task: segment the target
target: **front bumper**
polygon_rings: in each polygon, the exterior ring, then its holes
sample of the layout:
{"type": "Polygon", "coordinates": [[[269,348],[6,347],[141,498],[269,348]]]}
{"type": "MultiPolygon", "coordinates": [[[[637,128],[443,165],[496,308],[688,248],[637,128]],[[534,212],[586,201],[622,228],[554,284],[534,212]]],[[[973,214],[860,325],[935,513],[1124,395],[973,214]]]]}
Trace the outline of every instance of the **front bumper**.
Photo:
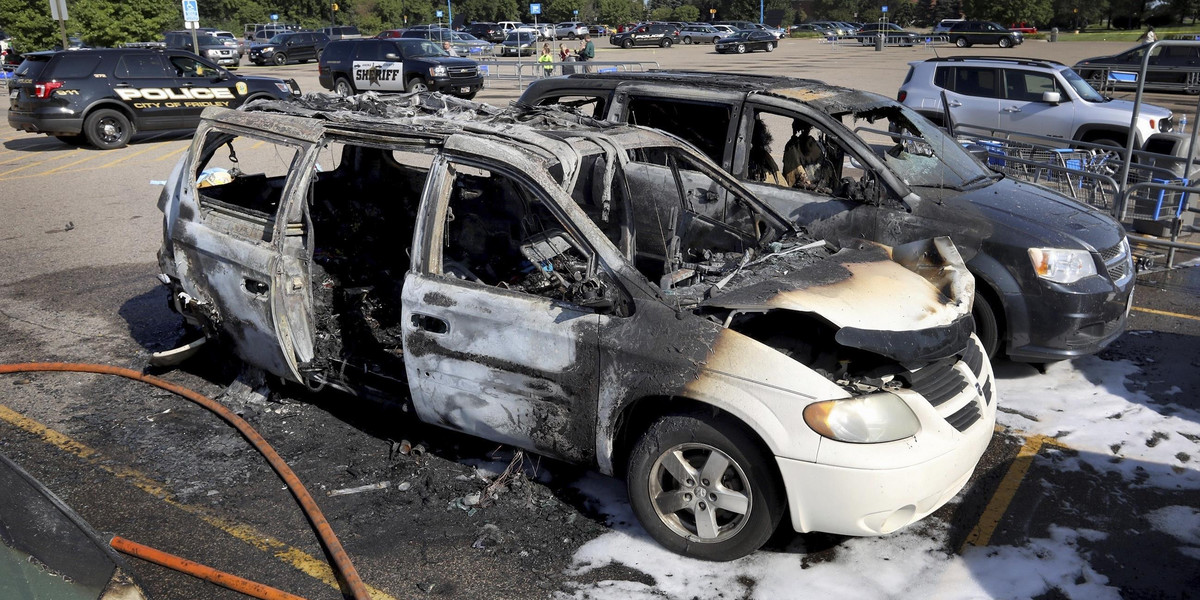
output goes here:
{"type": "Polygon", "coordinates": [[[1010,342],[1008,354],[1013,360],[1035,362],[1064,360],[1097,353],[1123,334],[1131,305],[1135,278],[1131,274],[1125,281],[1115,287],[1111,282],[1099,277],[1082,288],[1062,289],[1068,286],[1058,286],[1039,295],[1035,301],[1021,294],[1008,295],[1004,304],[1024,309],[1008,311],[1010,342]]]}
{"type": "Polygon", "coordinates": [[[433,91],[459,96],[467,95],[476,93],[483,88],[483,78],[481,74],[473,77],[465,77],[461,78],[449,77],[435,77],[429,87],[433,91]]]}
{"type": "Polygon", "coordinates": [[[959,394],[934,406],[918,393],[909,394],[910,405],[921,421],[921,430],[915,437],[883,444],[849,444],[823,439],[815,462],[775,457],[785,487],[794,528],[799,532],[819,531],[843,535],[870,536],[888,534],[923,518],[950,501],[966,484],[992,438],[996,416],[995,383],[989,362],[983,358],[977,377],[962,361],[953,368],[967,382],[959,394]],[[978,418],[965,427],[959,419],[963,411],[976,409],[980,411],[978,418]]]}

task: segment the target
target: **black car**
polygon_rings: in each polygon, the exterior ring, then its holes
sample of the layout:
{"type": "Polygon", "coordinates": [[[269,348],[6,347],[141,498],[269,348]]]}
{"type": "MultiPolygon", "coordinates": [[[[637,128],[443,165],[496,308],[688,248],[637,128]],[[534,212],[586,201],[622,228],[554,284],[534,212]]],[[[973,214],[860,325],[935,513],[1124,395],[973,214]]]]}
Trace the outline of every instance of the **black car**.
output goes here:
{"type": "Polygon", "coordinates": [[[987,170],[957,144],[922,140],[946,140],[946,134],[908,108],[882,96],[808,80],[723,73],[669,72],[580,74],[533,81],[517,104],[531,107],[566,102],[596,119],[635,123],[671,132],[689,141],[743,182],[755,195],[819,238],[830,240],[864,238],[893,246],[917,239],[950,235],[975,279],[974,314],[977,334],[990,355],[1006,353],[1015,360],[1045,363],[1099,352],[1123,332],[1132,298],[1135,276],[1129,245],[1122,226],[1105,213],[1045,188],[1004,178],[987,170]],[[814,140],[815,159],[805,176],[788,181],[789,147],[799,131],[814,140]],[[782,181],[769,176],[782,170],[782,181]]]}
{"type": "Polygon", "coordinates": [[[451,57],[436,43],[425,39],[394,38],[378,39],[345,40],[330,42],[318,64],[319,83],[325,88],[346,96],[366,91],[397,92],[437,91],[469,99],[473,98],[483,86],[483,77],[476,61],[466,58],[451,57]]]}
{"type": "Polygon", "coordinates": [[[612,35],[609,39],[611,44],[627,49],[636,46],[659,46],[663,48],[667,48],[680,41],[680,30],[673,25],[664,23],[652,23],[638,26],[632,30],[612,35]]]}
{"type": "Polygon", "coordinates": [[[277,34],[264,43],[252,45],[249,51],[249,57],[251,61],[260,66],[269,62],[278,65],[284,65],[292,61],[304,63],[310,60],[319,60],[325,48],[330,42],[329,36],[320,32],[291,32],[277,34]]]}
{"type": "Polygon", "coordinates": [[[980,21],[961,21],[953,25],[946,33],[951,43],[960,48],[969,47],[975,44],[995,44],[1002,48],[1008,48],[1021,44],[1023,40],[1023,33],[1012,31],[994,22],[980,21]]]}
{"type": "Polygon", "coordinates": [[[203,57],[221,66],[232,68],[237,68],[240,64],[240,54],[236,47],[230,47],[226,45],[225,41],[208,32],[197,32],[196,38],[198,49],[192,44],[192,31],[174,31],[165,33],[165,46],[170,49],[185,50],[203,57]]]}
{"type": "Polygon", "coordinates": [[[720,39],[715,44],[715,48],[718,53],[734,53],[741,54],[756,50],[773,51],[778,45],[778,41],[773,34],[759,30],[742,30],[720,39]]]}
{"type": "Polygon", "coordinates": [[[148,130],[195,129],[204,108],[210,106],[237,107],[248,101],[263,98],[285,99],[301,94],[296,81],[269,77],[240,76],[186,51],[166,49],[84,49],[71,51],[28,52],[10,83],[9,125],[19,130],[52,135],[70,144],[89,143],[102,150],[125,146],[135,132],[148,130]]]}
{"type": "Polygon", "coordinates": [[[873,45],[880,34],[884,35],[886,44],[897,44],[903,46],[911,46],[917,43],[918,38],[917,34],[905,30],[894,23],[868,23],[863,25],[855,36],[862,45],[873,45]]]}
{"type": "Polygon", "coordinates": [[[463,30],[479,39],[494,43],[503,42],[506,33],[504,28],[493,22],[478,22],[467,25],[463,30]]]}
{"type": "MultiPolygon", "coordinates": [[[[1151,50],[1145,85],[1147,89],[1182,92],[1190,94],[1200,93],[1200,48],[1193,46],[1176,46],[1160,45],[1151,50]]],[[[1104,56],[1085,59],[1075,64],[1073,69],[1098,90],[1121,88],[1132,89],[1137,87],[1137,75],[1150,44],[1144,44],[1113,56],[1104,56]]]]}

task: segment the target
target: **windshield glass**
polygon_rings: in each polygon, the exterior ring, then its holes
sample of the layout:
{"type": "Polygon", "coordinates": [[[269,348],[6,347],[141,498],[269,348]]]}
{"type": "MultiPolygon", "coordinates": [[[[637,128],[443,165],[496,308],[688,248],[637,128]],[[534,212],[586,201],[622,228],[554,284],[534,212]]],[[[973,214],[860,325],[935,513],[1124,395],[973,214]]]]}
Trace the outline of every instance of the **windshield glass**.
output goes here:
{"type": "Polygon", "coordinates": [[[958,188],[986,179],[993,174],[965,150],[957,140],[946,135],[944,131],[906,107],[899,105],[891,105],[853,113],[843,117],[843,122],[861,138],[896,176],[910,186],[958,188]]]}
{"type": "Polygon", "coordinates": [[[532,42],[535,34],[531,32],[522,31],[520,32],[515,32],[509,33],[505,41],[519,42],[524,43],[532,42]]]}
{"type": "Polygon", "coordinates": [[[447,53],[442,49],[440,45],[428,40],[417,39],[402,40],[403,55],[407,58],[412,58],[434,56],[447,56],[447,53]]]}
{"type": "Polygon", "coordinates": [[[285,42],[288,36],[287,34],[278,34],[268,40],[267,43],[274,44],[281,44],[285,42]]]}
{"type": "Polygon", "coordinates": [[[224,45],[224,40],[218,39],[217,37],[210,35],[197,35],[197,41],[201,46],[224,45]]]}
{"type": "Polygon", "coordinates": [[[1085,80],[1070,68],[1065,68],[1059,72],[1067,82],[1076,92],[1082,99],[1091,102],[1101,102],[1105,101],[1104,97],[1100,94],[1085,80]]]}

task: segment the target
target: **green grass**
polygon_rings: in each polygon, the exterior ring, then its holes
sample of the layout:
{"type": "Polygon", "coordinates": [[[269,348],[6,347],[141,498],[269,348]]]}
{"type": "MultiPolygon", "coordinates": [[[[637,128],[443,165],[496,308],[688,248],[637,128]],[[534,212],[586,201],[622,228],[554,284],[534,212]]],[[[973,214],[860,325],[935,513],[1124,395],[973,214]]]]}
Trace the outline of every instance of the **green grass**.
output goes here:
{"type": "MultiPolygon", "coordinates": [[[[1060,29],[1058,41],[1062,42],[1081,41],[1116,41],[1134,43],[1144,34],[1146,28],[1131,30],[1125,30],[1096,28],[1082,30],[1077,34],[1072,30],[1060,29]]],[[[1177,35],[1200,35],[1200,25],[1164,27],[1155,29],[1158,39],[1165,40],[1177,35]]],[[[1038,34],[1031,36],[1025,36],[1029,39],[1048,39],[1050,31],[1040,29],[1038,34]]]]}

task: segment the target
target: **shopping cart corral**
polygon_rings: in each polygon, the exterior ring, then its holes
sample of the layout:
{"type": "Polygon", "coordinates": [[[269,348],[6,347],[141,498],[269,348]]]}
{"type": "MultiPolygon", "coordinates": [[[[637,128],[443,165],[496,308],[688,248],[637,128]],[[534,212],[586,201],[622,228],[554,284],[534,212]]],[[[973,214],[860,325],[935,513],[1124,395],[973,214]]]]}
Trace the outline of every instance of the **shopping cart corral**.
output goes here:
{"type": "Polygon", "coordinates": [[[1200,230],[1195,224],[1195,216],[1200,209],[1200,163],[1187,170],[1189,134],[1156,133],[1139,149],[1133,151],[1124,178],[1121,172],[1126,163],[1126,149],[1084,142],[1071,142],[1065,148],[1063,140],[957,124],[954,131],[960,142],[993,170],[1014,178],[1043,186],[1108,213],[1123,224],[1129,233],[1141,266],[1150,267],[1165,257],[1167,268],[1173,267],[1175,249],[1200,250],[1200,243],[1179,240],[1200,230]]]}

